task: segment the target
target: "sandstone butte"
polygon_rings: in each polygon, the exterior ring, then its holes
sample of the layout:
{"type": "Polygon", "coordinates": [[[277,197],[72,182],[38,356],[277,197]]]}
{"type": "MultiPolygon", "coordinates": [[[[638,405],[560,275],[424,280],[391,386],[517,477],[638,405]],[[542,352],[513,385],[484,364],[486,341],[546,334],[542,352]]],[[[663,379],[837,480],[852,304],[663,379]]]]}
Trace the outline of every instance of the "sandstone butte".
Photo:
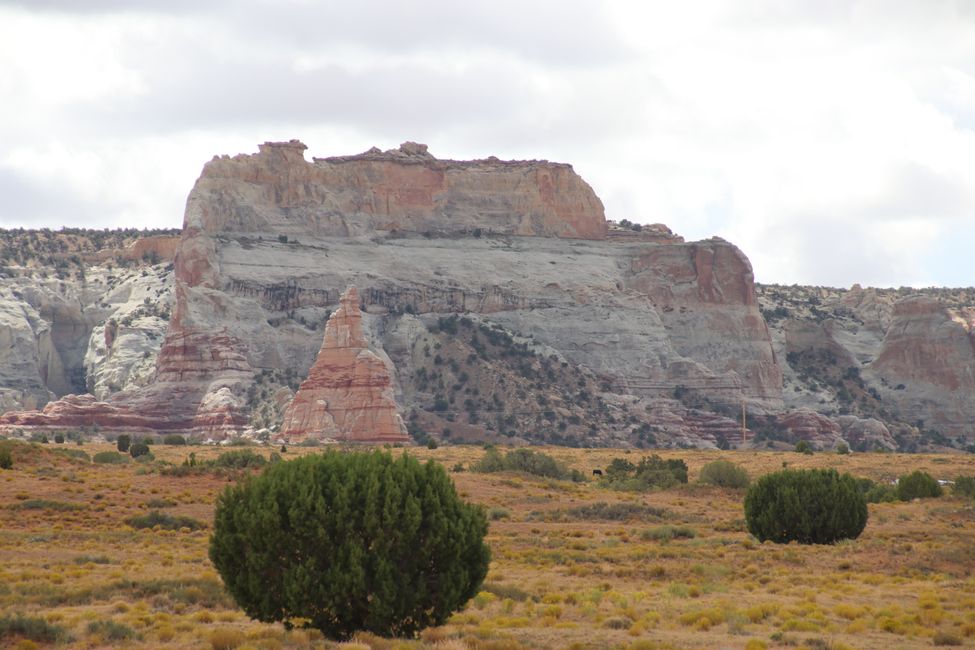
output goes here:
{"type": "Polygon", "coordinates": [[[313,439],[341,442],[407,443],[410,439],[397,409],[389,370],[380,357],[371,351],[363,331],[359,295],[355,287],[350,287],[342,294],[338,308],[327,321],[322,346],[308,374],[284,414],[280,435],[287,440],[313,439]]]}
{"type": "Polygon", "coordinates": [[[762,315],[750,262],[737,247],[719,238],[687,243],[658,223],[639,232],[611,225],[595,192],[569,165],[544,161],[438,160],[423,145],[408,142],[393,150],[306,160],[304,143],[293,141],[262,144],[256,154],[216,157],[207,163],[187,199],[183,228],[168,285],[132,279],[132,309],[163,290],[172,310],[161,345],[139,334],[151,325],[90,324],[102,311],[74,315],[44,329],[44,313],[65,314],[71,296],[43,305],[37,296],[54,294],[21,278],[15,292],[0,286],[0,328],[18,349],[0,351],[3,404],[43,405],[45,394],[68,392],[43,380],[57,364],[36,362],[61,348],[86,359],[91,395],[68,395],[36,410],[0,414],[0,430],[97,426],[103,431],[173,431],[213,440],[267,425],[268,398],[258,398],[258,378],[271,371],[308,376],[284,417],[282,435],[364,440],[368,429],[381,441],[405,439],[393,402],[426,432],[464,431],[474,441],[501,426],[518,432],[549,428],[548,440],[571,440],[575,444],[629,445],[650,431],[659,445],[719,446],[739,443],[742,404],[753,424],[776,416],[785,432],[829,446],[842,439],[893,448],[892,430],[876,419],[846,414],[784,361],[787,354],[827,348],[844,364],[862,369],[862,376],[883,398],[883,406],[935,425],[945,434],[973,440],[975,355],[974,312],[933,302],[887,299],[854,289],[827,305],[833,318],[795,316],[771,325],[762,315]],[[451,315],[465,316],[472,327],[512,335],[532,349],[531,368],[512,356],[486,357],[459,338],[445,339],[437,321],[451,315]],[[333,329],[357,340],[349,349],[328,346],[333,329]],[[433,363],[438,344],[464,372],[433,363]],[[552,385],[537,381],[536,372],[562,378],[552,385]],[[451,412],[434,407],[453,391],[451,412]],[[329,373],[352,375],[347,388],[329,373]],[[338,304],[335,324],[320,325],[338,304]],[[340,294],[356,285],[358,300],[340,294]],[[74,331],[91,337],[74,342],[74,331]]]}

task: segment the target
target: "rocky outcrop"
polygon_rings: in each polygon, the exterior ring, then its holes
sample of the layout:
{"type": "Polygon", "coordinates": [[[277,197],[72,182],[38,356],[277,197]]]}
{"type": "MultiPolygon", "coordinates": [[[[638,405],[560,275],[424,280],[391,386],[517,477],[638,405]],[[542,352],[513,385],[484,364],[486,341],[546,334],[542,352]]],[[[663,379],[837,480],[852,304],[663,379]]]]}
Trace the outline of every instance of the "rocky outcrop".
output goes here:
{"type": "MultiPolygon", "coordinates": [[[[249,417],[240,395],[254,376],[238,341],[217,328],[201,325],[201,315],[192,315],[184,292],[173,292],[173,273],[157,267],[153,272],[134,273],[122,283],[107,282],[107,289],[85,313],[90,315],[96,308],[105,320],[80,339],[89,345],[85,360],[89,385],[94,395],[69,394],[55,401],[21,405],[44,410],[12,411],[0,415],[0,430],[8,431],[25,428],[94,427],[111,433],[131,430],[188,433],[203,438],[222,438],[245,427],[249,417]]],[[[212,315],[201,314],[204,324],[212,315]]]]}
{"type": "Polygon", "coordinates": [[[358,291],[352,286],[341,297],[339,307],[331,316],[326,324],[323,343],[315,361],[284,414],[281,436],[289,440],[308,438],[336,442],[404,443],[410,440],[397,409],[389,370],[380,357],[370,350],[363,330],[358,291]]]}
{"type": "Polygon", "coordinates": [[[885,451],[895,451],[898,446],[887,426],[882,422],[873,418],[862,419],[854,416],[846,415],[835,418],[840,427],[843,437],[851,449],[866,451],[880,450],[885,451]]]}
{"type": "Polygon", "coordinates": [[[143,413],[105,401],[100,401],[88,393],[87,395],[68,395],[55,401],[50,402],[41,410],[32,410],[6,413],[0,416],[0,431],[7,433],[16,433],[18,429],[77,429],[94,427],[111,432],[148,432],[158,429],[157,419],[153,413],[143,413]]]}
{"type": "Polygon", "coordinates": [[[831,449],[842,441],[841,429],[839,425],[831,419],[823,415],[807,409],[797,409],[797,410],[789,412],[778,418],[779,425],[787,434],[790,441],[804,440],[810,442],[815,448],[824,449],[831,449]]]}
{"type": "MultiPolygon", "coordinates": [[[[743,252],[720,238],[688,243],[665,226],[606,222],[599,199],[568,165],[539,161],[437,160],[421,144],[405,143],[399,149],[305,161],[303,143],[264,143],[257,154],[217,157],[207,164],[187,200],[184,225],[171,273],[119,273],[104,267],[57,269],[58,281],[15,280],[0,299],[0,384],[2,408],[43,406],[49,398],[88,389],[94,397],[70,397],[32,414],[5,414],[0,424],[55,427],[58,419],[110,429],[135,426],[217,439],[252,428],[253,435],[342,439],[404,440],[402,426],[386,404],[400,403],[411,430],[447,437],[586,444],[725,447],[754,437],[781,442],[806,437],[825,448],[845,439],[857,449],[926,443],[948,435],[953,442],[974,440],[971,295],[962,290],[936,293],[933,306],[912,303],[906,290],[763,287],[757,293],[751,267],[743,252]],[[339,294],[351,285],[358,286],[356,347],[329,346],[321,324],[351,320],[352,305],[339,294]],[[364,412],[377,412],[345,423],[336,403],[364,412]],[[740,436],[741,409],[763,428],[740,436]],[[307,372],[305,384],[287,409],[288,398],[307,372]]],[[[166,237],[132,248],[131,257],[151,260],[169,253],[166,237]]],[[[68,251],[88,251],[99,238],[89,233],[68,241],[68,251]]],[[[36,257],[24,262],[18,273],[37,272],[36,257]]]]}
{"type": "Polygon", "coordinates": [[[972,438],[975,434],[975,353],[975,308],[949,308],[940,301],[922,296],[902,300],[894,306],[891,322],[878,357],[871,365],[871,370],[889,386],[901,389],[887,392],[896,396],[908,421],[922,421],[924,429],[935,430],[945,435],[972,438]]]}
{"type": "Polygon", "coordinates": [[[782,376],[766,325],[758,308],[751,265],[740,250],[723,240],[717,238],[703,242],[644,247],[630,259],[630,267],[624,277],[625,286],[649,297],[667,332],[668,337],[678,354],[707,368],[705,372],[680,377],[682,386],[688,387],[697,383],[720,398],[723,390],[733,404],[739,393],[777,407],[781,400],[782,376]],[[719,382],[712,379],[716,373],[724,380],[719,382]]]}
{"type": "Polygon", "coordinates": [[[381,152],[376,148],[360,155],[316,159],[310,164],[304,158],[305,144],[295,141],[261,144],[259,154],[214,158],[204,169],[188,201],[185,227],[198,228],[209,234],[230,233],[237,235],[257,233],[288,236],[349,236],[388,232],[442,234],[495,233],[525,236],[549,236],[590,239],[604,239],[607,230],[602,203],[588,185],[568,165],[537,161],[503,161],[493,158],[475,161],[438,160],[428,153],[426,145],[405,142],[399,149],[381,152]]]}
{"type": "Polygon", "coordinates": [[[44,404],[53,396],[44,379],[50,369],[45,359],[52,360],[51,352],[53,348],[50,338],[50,327],[31,306],[15,298],[8,288],[4,288],[0,294],[0,410],[9,410],[15,408],[36,408],[44,404]]]}
{"type": "Polygon", "coordinates": [[[116,260],[143,261],[153,264],[172,261],[179,247],[180,237],[171,235],[156,235],[137,238],[124,248],[106,248],[93,253],[89,253],[85,256],[90,262],[103,263],[116,260]]]}
{"type": "Polygon", "coordinates": [[[760,288],[762,312],[768,318],[773,344],[779,356],[785,356],[783,396],[787,407],[800,407],[819,411],[839,422],[852,448],[937,448],[947,446],[966,446],[975,441],[975,403],[970,399],[975,390],[975,347],[972,326],[975,321],[975,293],[970,289],[878,289],[855,286],[848,290],[823,288],[770,286],[760,288]],[[850,418],[859,423],[851,427],[850,418]]]}
{"type": "Polygon", "coordinates": [[[173,272],[158,267],[146,274],[134,273],[124,281],[110,286],[97,302],[107,314],[107,318],[93,327],[87,341],[84,364],[87,391],[101,401],[120,391],[145,386],[154,380],[156,363],[168,326],[173,304],[173,272]]]}

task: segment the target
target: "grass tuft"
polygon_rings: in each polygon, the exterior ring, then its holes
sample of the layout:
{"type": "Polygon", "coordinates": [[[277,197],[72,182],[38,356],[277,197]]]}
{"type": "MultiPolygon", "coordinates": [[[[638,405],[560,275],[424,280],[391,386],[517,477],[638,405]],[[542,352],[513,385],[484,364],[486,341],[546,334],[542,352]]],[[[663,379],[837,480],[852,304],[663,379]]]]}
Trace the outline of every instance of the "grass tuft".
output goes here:
{"type": "Polygon", "coordinates": [[[192,530],[199,530],[205,528],[206,524],[198,520],[189,517],[172,515],[154,510],[145,515],[140,515],[127,518],[125,522],[134,528],[141,529],[158,527],[165,530],[179,530],[185,528],[192,530]]]}

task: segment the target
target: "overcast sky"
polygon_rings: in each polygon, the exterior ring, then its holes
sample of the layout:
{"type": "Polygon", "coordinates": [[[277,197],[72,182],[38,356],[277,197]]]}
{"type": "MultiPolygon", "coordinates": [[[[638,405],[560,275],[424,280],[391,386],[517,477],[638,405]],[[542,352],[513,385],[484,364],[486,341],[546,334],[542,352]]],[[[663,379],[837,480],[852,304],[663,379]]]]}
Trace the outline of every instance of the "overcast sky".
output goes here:
{"type": "Polygon", "coordinates": [[[297,138],[309,145],[308,158],[391,148],[406,140],[424,142],[440,158],[543,158],[572,164],[604,201],[608,218],[666,224],[689,240],[719,235],[742,247],[762,283],[973,286],[975,259],[975,3],[966,0],[595,2],[580,1],[324,0],[0,0],[0,227],[179,227],[186,196],[204,163],[214,155],[254,152],[259,141],[297,138]]]}

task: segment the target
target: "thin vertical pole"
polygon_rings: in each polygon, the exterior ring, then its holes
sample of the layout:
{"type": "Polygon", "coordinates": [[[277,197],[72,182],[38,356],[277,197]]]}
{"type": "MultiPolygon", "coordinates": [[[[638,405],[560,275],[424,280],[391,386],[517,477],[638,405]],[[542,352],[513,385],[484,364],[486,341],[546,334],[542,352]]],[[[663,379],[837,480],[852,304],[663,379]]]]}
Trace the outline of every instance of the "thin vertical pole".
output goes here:
{"type": "Polygon", "coordinates": [[[743,447],[746,442],[746,413],[745,404],[743,400],[741,404],[742,408],[742,441],[743,447]]]}

